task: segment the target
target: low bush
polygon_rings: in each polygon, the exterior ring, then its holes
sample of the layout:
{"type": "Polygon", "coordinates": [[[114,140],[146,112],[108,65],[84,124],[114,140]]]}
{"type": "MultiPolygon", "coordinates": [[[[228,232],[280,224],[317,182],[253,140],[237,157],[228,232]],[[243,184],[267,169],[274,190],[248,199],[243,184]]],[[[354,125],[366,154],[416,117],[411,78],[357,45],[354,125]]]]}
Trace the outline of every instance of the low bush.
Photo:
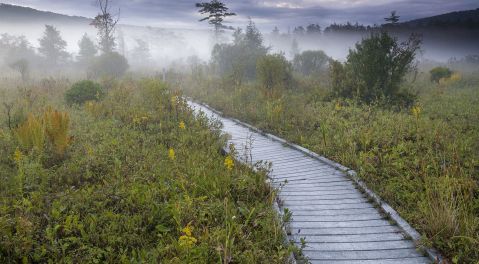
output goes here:
{"type": "Polygon", "coordinates": [[[445,67],[436,67],[430,70],[430,78],[431,82],[439,83],[441,79],[445,79],[450,78],[453,73],[449,68],[445,67]]]}
{"type": "Polygon", "coordinates": [[[420,46],[421,41],[417,36],[413,35],[405,42],[401,43],[395,38],[391,36],[386,32],[372,33],[370,37],[362,40],[360,43],[357,43],[355,49],[349,51],[346,63],[342,64],[339,62],[332,63],[332,76],[331,76],[334,92],[344,98],[352,98],[364,103],[370,104],[382,101],[397,102],[401,96],[397,96],[406,92],[401,87],[404,82],[406,75],[415,69],[415,58],[420,46]]]}
{"type": "Polygon", "coordinates": [[[273,55],[266,55],[259,58],[257,62],[257,77],[260,84],[270,95],[276,90],[286,89],[290,89],[292,84],[292,67],[291,63],[287,61],[283,54],[275,54],[273,55]]]}
{"type": "Polygon", "coordinates": [[[88,77],[93,79],[106,78],[117,79],[122,77],[130,67],[126,58],[120,54],[116,52],[111,52],[109,53],[105,53],[95,58],[92,62],[88,69],[88,77]]]}
{"type": "Polygon", "coordinates": [[[88,101],[98,101],[104,96],[104,92],[102,88],[99,84],[89,80],[85,80],[75,83],[65,94],[65,99],[68,105],[78,104],[81,105],[88,101]]]}

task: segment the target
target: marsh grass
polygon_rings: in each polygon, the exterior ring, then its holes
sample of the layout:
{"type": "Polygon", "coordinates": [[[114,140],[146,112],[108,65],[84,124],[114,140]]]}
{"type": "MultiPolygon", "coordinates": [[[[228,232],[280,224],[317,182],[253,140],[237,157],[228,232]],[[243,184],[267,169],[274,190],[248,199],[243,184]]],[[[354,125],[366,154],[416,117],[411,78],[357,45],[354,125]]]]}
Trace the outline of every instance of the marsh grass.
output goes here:
{"type": "Polygon", "coordinates": [[[71,86],[69,82],[50,80],[43,90],[39,84],[33,83],[26,87],[36,99],[24,106],[25,99],[30,97],[13,86],[2,92],[9,95],[0,99],[14,101],[25,115],[18,124],[19,128],[9,129],[4,110],[0,116],[0,182],[0,263],[33,262],[72,263],[130,263],[134,262],[163,263],[285,263],[295,247],[284,243],[281,221],[273,208],[274,192],[266,182],[265,171],[253,172],[250,168],[234,162],[234,157],[224,157],[220,151],[225,142],[217,122],[209,120],[203,115],[195,116],[177,92],[173,92],[164,84],[156,80],[125,80],[112,83],[103,101],[88,102],[83,106],[66,107],[62,94],[71,86]],[[47,155],[39,160],[39,153],[22,148],[21,139],[15,135],[18,129],[29,135],[33,126],[29,119],[48,105],[65,112],[46,111],[48,125],[65,128],[66,113],[70,124],[67,134],[51,129],[47,130],[46,137],[60,137],[59,142],[53,141],[54,150],[64,151],[64,158],[59,160],[47,155]],[[68,140],[68,148],[62,148],[68,140]]]}

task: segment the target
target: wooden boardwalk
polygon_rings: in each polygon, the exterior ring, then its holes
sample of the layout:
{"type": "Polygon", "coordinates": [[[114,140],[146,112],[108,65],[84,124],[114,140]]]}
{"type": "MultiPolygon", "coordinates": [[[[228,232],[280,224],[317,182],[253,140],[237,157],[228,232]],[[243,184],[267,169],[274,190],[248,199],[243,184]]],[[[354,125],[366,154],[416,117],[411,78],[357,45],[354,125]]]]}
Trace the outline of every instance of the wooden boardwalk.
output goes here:
{"type": "Polygon", "coordinates": [[[240,159],[246,162],[268,161],[272,163],[271,181],[275,188],[281,188],[278,196],[281,209],[288,208],[292,213],[292,220],[289,225],[288,238],[299,246],[301,238],[306,239],[306,247],[303,251],[310,263],[431,263],[430,259],[417,251],[413,241],[406,239],[400,228],[384,217],[377,208],[365,194],[356,188],[354,181],[343,172],[330,164],[310,156],[299,150],[286,145],[252,130],[233,120],[225,118],[205,107],[194,103],[189,103],[194,109],[203,111],[207,116],[217,119],[223,123],[223,131],[231,136],[229,143],[234,143],[240,159]]]}

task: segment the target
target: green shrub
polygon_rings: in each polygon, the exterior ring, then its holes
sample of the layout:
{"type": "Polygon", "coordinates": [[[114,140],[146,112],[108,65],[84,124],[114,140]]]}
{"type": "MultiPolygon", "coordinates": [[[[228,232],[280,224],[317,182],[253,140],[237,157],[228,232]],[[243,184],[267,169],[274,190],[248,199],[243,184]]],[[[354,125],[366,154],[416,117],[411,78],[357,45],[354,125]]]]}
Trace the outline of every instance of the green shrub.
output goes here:
{"type": "Polygon", "coordinates": [[[430,72],[430,78],[431,82],[439,83],[440,80],[444,78],[450,78],[453,72],[448,68],[446,67],[434,67],[430,72]]]}
{"type": "Polygon", "coordinates": [[[257,76],[258,80],[263,87],[271,94],[275,89],[290,88],[292,81],[292,67],[291,65],[282,54],[275,54],[273,55],[266,55],[258,59],[257,66],[257,76]]]}
{"type": "Polygon", "coordinates": [[[397,39],[384,32],[379,33],[374,33],[368,38],[357,44],[355,49],[350,51],[342,71],[337,63],[333,64],[333,69],[332,80],[333,86],[342,97],[354,98],[369,104],[381,100],[392,101],[396,101],[396,97],[403,92],[400,88],[404,81],[406,75],[415,69],[415,56],[420,47],[421,40],[413,34],[407,42],[399,43],[397,39]]]}
{"type": "Polygon", "coordinates": [[[76,83],[65,93],[65,97],[67,104],[71,105],[76,104],[83,104],[88,101],[97,101],[104,96],[104,91],[100,85],[92,81],[88,80],[84,80],[76,83]]]}
{"type": "Polygon", "coordinates": [[[320,50],[314,51],[309,50],[296,55],[293,61],[294,69],[298,72],[305,76],[308,76],[318,74],[322,71],[327,69],[328,64],[331,59],[326,53],[320,50]]]}
{"type": "Polygon", "coordinates": [[[90,66],[88,72],[88,77],[95,79],[104,77],[113,78],[119,78],[123,76],[126,72],[128,70],[129,66],[128,62],[126,58],[120,54],[116,52],[112,52],[110,53],[105,53],[94,59],[92,64],[90,66]]]}

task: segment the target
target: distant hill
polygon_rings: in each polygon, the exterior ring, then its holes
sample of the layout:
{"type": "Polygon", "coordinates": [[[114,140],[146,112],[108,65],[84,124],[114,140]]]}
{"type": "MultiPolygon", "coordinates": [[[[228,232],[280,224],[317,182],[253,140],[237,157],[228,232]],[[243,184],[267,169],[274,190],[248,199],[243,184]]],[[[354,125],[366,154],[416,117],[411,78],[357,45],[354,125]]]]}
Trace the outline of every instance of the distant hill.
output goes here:
{"type": "Polygon", "coordinates": [[[405,22],[399,24],[400,27],[413,28],[450,28],[473,29],[479,29],[479,8],[474,10],[461,11],[453,12],[435,16],[413,20],[405,22]]]}
{"type": "Polygon", "coordinates": [[[70,16],[46,11],[42,11],[27,7],[5,4],[1,3],[0,6],[0,22],[9,23],[55,23],[78,24],[90,24],[91,19],[83,17],[77,16],[70,16]]]}

